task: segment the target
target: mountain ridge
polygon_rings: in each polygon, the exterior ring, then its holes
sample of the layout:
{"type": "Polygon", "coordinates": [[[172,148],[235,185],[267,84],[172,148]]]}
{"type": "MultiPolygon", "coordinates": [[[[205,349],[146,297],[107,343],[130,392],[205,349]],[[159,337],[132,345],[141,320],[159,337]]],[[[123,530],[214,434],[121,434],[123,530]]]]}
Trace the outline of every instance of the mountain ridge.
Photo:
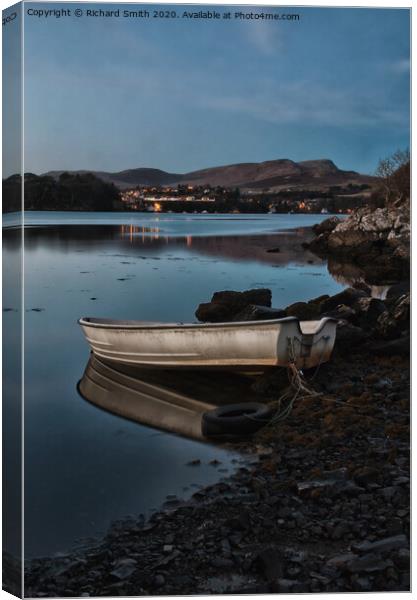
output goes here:
{"type": "Polygon", "coordinates": [[[120,189],[138,186],[159,186],[185,184],[192,185],[206,185],[228,187],[237,187],[243,189],[267,189],[277,191],[281,189],[301,188],[309,186],[328,187],[334,185],[363,184],[371,184],[375,181],[374,177],[351,171],[339,169],[331,159],[318,159],[296,162],[286,158],[257,162],[238,163],[206,168],[182,174],[178,173],[172,173],[155,168],[141,167],[114,172],[81,170],[75,171],[50,171],[43,174],[57,178],[64,172],[75,174],[91,173],[104,181],[113,183],[120,189]]]}

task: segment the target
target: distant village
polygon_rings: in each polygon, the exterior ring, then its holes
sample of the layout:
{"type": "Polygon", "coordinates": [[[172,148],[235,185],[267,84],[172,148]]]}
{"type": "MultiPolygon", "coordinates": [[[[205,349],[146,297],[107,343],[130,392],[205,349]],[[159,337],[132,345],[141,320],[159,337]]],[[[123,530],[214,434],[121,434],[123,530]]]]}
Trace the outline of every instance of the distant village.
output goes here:
{"type": "MultiPolygon", "coordinates": [[[[40,176],[30,173],[25,173],[25,210],[122,211],[194,213],[313,213],[330,214],[349,213],[356,208],[369,203],[375,193],[375,189],[366,184],[346,184],[342,186],[337,185],[313,190],[292,187],[287,189],[271,190],[258,188],[252,189],[245,188],[187,184],[148,186],[141,185],[121,190],[112,183],[104,181],[91,173],[69,173],[65,172],[56,177],[45,175],[40,176]]],[[[13,175],[3,180],[3,212],[11,212],[20,210],[22,184],[20,175],[13,175]]]]}
{"type": "Polygon", "coordinates": [[[126,189],[120,192],[120,200],[123,210],[155,212],[182,212],[213,213],[217,212],[248,213],[349,213],[355,208],[364,204],[371,193],[370,187],[365,184],[356,186],[350,184],[346,187],[336,186],[323,192],[317,191],[299,191],[291,189],[272,192],[261,190],[241,190],[237,188],[186,185],[149,187],[138,186],[130,189],[126,189]]]}
{"type": "Polygon", "coordinates": [[[175,187],[138,187],[126,190],[120,193],[120,199],[129,210],[146,210],[150,212],[161,212],[166,208],[174,205],[171,203],[215,203],[219,199],[219,195],[223,197],[227,193],[227,189],[219,188],[213,189],[209,187],[179,186],[175,187]]]}

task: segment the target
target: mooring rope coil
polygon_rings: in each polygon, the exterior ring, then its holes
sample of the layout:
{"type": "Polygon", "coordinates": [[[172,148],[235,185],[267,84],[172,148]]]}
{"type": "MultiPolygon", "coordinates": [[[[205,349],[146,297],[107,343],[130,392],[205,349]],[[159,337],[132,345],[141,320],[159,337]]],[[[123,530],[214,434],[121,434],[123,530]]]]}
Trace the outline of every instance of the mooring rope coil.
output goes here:
{"type": "MultiPolygon", "coordinates": [[[[277,404],[278,408],[276,413],[268,423],[268,427],[282,421],[288,417],[291,412],[296,400],[301,399],[317,397],[322,395],[309,387],[303,376],[302,371],[296,367],[296,358],[294,346],[295,338],[288,338],[288,354],[289,358],[287,370],[290,385],[278,399],[271,404],[277,404]],[[289,402],[282,408],[282,404],[289,402]]],[[[318,365],[320,367],[323,356],[323,352],[318,365]]],[[[301,342],[297,337],[295,341],[301,342]]],[[[317,370],[314,376],[316,376],[317,370]]]]}
{"type": "MultiPolygon", "coordinates": [[[[274,425],[286,419],[290,414],[297,398],[301,400],[308,398],[320,397],[322,394],[315,391],[309,386],[303,375],[302,370],[297,368],[296,363],[296,354],[294,346],[296,340],[301,346],[304,343],[296,336],[287,338],[288,346],[288,359],[287,372],[289,381],[289,385],[281,396],[277,400],[270,402],[270,406],[277,404],[277,410],[274,416],[264,424],[268,426],[274,425]],[[285,401],[289,401],[283,409],[281,407],[285,401]]],[[[326,345],[324,345],[317,367],[311,379],[314,380],[322,363],[326,345]]],[[[327,341],[330,336],[323,336],[315,342],[308,345],[313,346],[323,340],[327,341]]],[[[258,421],[262,420],[248,414],[246,418],[258,421]]]]}

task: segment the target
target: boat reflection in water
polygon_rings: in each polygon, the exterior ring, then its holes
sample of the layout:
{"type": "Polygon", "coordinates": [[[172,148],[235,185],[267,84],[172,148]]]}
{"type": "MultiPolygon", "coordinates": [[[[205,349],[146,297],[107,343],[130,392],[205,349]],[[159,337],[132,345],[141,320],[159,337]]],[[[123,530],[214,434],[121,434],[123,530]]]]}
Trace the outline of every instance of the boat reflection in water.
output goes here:
{"type": "Polygon", "coordinates": [[[145,425],[197,440],[205,440],[202,431],[202,417],[204,413],[235,401],[243,402],[259,401],[259,397],[251,390],[251,385],[254,381],[254,375],[227,372],[223,373],[216,373],[216,377],[206,372],[183,372],[143,369],[104,361],[91,354],[83,376],[76,387],[83,398],[102,409],[145,425]]]}

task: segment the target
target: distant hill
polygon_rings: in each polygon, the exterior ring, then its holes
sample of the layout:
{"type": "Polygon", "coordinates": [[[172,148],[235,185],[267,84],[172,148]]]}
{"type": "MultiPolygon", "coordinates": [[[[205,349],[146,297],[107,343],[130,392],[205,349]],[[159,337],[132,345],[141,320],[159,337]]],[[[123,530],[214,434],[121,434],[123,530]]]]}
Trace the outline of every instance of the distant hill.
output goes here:
{"type": "MultiPolygon", "coordinates": [[[[335,185],[344,186],[350,183],[356,185],[374,183],[376,178],[351,171],[340,170],[330,159],[323,159],[298,162],[287,159],[279,159],[258,163],[243,163],[209,168],[183,174],[169,173],[158,169],[146,168],[130,169],[114,173],[97,171],[91,171],[95,176],[122,189],[138,185],[153,186],[185,184],[219,186],[258,190],[265,189],[276,191],[284,189],[325,189],[335,185]]],[[[57,178],[65,171],[49,171],[46,175],[57,178]]],[[[71,171],[70,173],[84,174],[89,171],[71,171]]]]}
{"type": "Polygon", "coordinates": [[[88,171],[84,170],[76,171],[50,171],[44,174],[58,179],[60,175],[66,172],[73,174],[85,174],[90,172],[102,180],[108,183],[113,183],[118,187],[122,189],[138,185],[146,185],[153,186],[168,185],[173,182],[181,179],[183,175],[168,173],[158,169],[146,168],[136,168],[113,173],[100,171],[88,171]]]}

